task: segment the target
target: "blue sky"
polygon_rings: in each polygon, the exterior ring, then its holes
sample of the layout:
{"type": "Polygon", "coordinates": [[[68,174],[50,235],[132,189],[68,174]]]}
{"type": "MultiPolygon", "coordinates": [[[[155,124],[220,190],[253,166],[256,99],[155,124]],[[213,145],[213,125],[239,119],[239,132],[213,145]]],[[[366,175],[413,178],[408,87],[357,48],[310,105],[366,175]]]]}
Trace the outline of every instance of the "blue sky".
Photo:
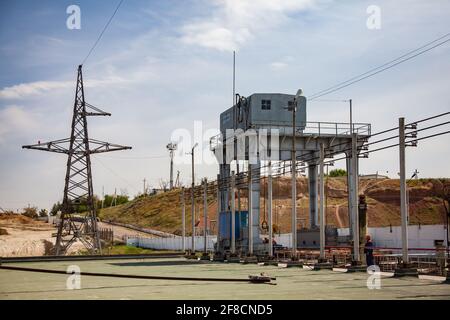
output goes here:
{"type": "MultiPolygon", "coordinates": [[[[218,125],[219,113],[229,106],[231,101],[232,49],[237,50],[237,92],[244,95],[260,92],[295,93],[300,86],[307,96],[394,58],[450,31],[450,0],[411,1],[249,0],[138,1],[125,0],[101,41],[83,67],[87,101],[112,113],[112,118],[90,119],[90,137],[133,146],[133,151],[95,156],[93,162],[95,192],[100,195],[103,185],[106,193],[125,190],[132,196],[142,190],[142,181],[145,177],[152,186],[158,186],[159,179],[168,176],[168,157],[165,147],[175,129],[183,128],[193,131],[194,121],[202,121],[204,130],[214,130],[218,125]],[[378,5],[381,10],[381,30],[369,30],[366,25],[368,5],[378,5]]],[[[77,66],[83,59],[119,1],[2,1],[0,6],[0,207],[15,209],[29,204],[47,208],[62,197],[65,161],[64,156],[22,149],[20,145],[68,137],[77,66]],[[66,29],[66,8],[74,3],[81,8],[81,30],[66,29]]],[[[450,97],[447,92],[450,85],[450,45],[447,44],[388,71],[326,97],[330,99],[354,99],[355,121],[372,123],[374,132],[395,126],[400,115],[411,121],[449,110],[450,97]]],[[[408,149],[408,173],[418,169],[422,177],[446,177],[450,176],[448,136],[424,142],[416,149],[408,149]]],[[[310,102],[308,106],[308,120],[345,122],[348,118],[347,105],[342,103],[310,102]]],[[[395,178],[397,170],[397,151],[393,149],[371,155],[369,159],[361,161],[361,173],[386,172],[395,178]]],[[[217,165],[198,164],[197,179],[204,176],[214,178],[217,173],[217,165]]],[[[177,165],[183,183],[189,183],[189,164],[177,165]]]]}

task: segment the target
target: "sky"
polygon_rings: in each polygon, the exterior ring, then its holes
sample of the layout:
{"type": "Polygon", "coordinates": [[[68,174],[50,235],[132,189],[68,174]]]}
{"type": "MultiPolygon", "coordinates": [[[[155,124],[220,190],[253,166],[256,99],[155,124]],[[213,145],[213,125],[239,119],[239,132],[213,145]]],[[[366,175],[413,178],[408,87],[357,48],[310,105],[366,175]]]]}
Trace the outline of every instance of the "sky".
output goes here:
{"type": "MultiPolygon", "coordinates": [[[[445,34],[450,32],[450,1],[442,0],[355,1],[311,0],[225,0],[155,1],[125,0],[98,44],[83,66],[86,101],[111,113],[111,117],[89,118],[89,133],[91,138],[132,146],[133,150],[92,156],[94,190],[97,195],[123,192],[133,196],[142,191],[144,178],[150,187],[158,187],[161,179],[169,180],[169,157],[166,146],[175,131],[188,130],[200,145],[196,166],[196,181],[203,177],[216,178],[218,166],[204,161],[208,155],[208,138],[218,131],[220,113],[232,105],[232,52],[236,49],[236,91],[245,97],[256,92],[274,92],[294,94],[300,87],[307,96],[382,64],[445,34]],[[366,23],[371,14],[366,11],[373,4],[380,9],[380,29],[369,29],[366,23]]],[[[49,209],[54,202],[62,199],[66,159],[65,155],[21,149],[22,145],[68,137],[76,82],[76,71],[114,11],[118,1],[1,0],[0,8],[0,208],[16,210],[31,205],[49,209]],[[66,22],[71,14],[66,11],[71,4],[80,7],[80,29],[69,29],[66,22]]],[[[373,132],[395,127],[400,116],[410,122],[450,110],[450,44],[448,43],[403,64],[323,98],[334,100],[353,99],[354,122],[371,123],[373,132]]],[[[407,148],[407,173],[419,170],[419,177],[450,177],[448,135],[420,142],[418,148],[407,148]]],[[[360,174],[378,173],[396,178],[398,170],[398,149],[391,149],[375,153],[360,161],[360,174]]],[[[307,105],[308,121],[348,122],[348,103],[310,100],[307,105]]],[[[190,162],[186,161],[186,150],[178,149],[175,158],[175,170],[179,170],[182,183],[190,184],[190,162]]],[[[345,167],[345,162],[338,162],[335,167],[345,167]]]]}

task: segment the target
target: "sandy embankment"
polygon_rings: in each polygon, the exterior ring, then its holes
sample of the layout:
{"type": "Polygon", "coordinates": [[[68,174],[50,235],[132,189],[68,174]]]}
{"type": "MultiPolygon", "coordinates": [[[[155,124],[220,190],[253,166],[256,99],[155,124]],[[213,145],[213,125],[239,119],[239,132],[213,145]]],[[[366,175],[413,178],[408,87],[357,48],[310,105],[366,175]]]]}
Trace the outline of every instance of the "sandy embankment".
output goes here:
{"type": "MultiPolygon", "coordinates": [[[[53,235],[57,232],[56,226],[44,222],[36,221],[20,215],[0,215],[0,228],[6,230],[7,234],[0,234],[0,256],[4,257],[21,256],[38,256],[49,255],[55,244],[56,239],[53,235]]],[[[153,237],[151,235],[133,230],[124,227],[116,226],[105,223],[99,223],[99,228],[104,228],[113,229],[115,241],[123,241],[124,237],[130,236],[153,237]]],[[[69,248],[68,254],[73,254],[85,249],[82,243],[78,241],[69,248]]]]}
{"type": "MultiPolygon", "coordinates": [[[[48,255],[54,246],[56,238],[51,236],[57,231],[53,225],[33,220],[23,216],[17,215],[0,215],[0,228],[6,230],[7,234],[0,235],[0,256],[4,257],[19,256],[37,256],[48,255]]],[[[69,250],[69,254],[79,250],[84,246],[80,243],[75,243],[69,250]]]]}

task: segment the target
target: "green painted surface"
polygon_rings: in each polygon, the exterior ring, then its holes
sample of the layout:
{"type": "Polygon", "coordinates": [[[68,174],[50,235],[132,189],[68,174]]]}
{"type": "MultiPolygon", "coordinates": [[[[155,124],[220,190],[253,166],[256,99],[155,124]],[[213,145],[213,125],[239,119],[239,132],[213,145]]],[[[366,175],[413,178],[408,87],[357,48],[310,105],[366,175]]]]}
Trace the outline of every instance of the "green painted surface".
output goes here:
{"type": "Polygon", "coordinates": [[[7,264],[24,267],[66,270],[69,265],[78,265],[82,272],[97,272],[125,274],[168,276],[246,278],[251,274],[259,274],[263,272],[277,278],[276,285],[260,284],[179,281],[157,280],[140,280],[82,276],[80,290],[66,290],[67,275],[38,273],[4,270],[0,270],[0,299],[239,299],[280,299],[284,300],[289,299],[450,299],[450,285],[440,283],[435,281],[412,278],[382,278],[380,290],[369,290],[366,285],[368,275],[364,273],[353,273],[349,274],[325,270],[321,271],[314,271],[297,268],[281,268],[266,266],[187,261],[181,258],[171,258],[167,259],[121,260],[25,263],[7,264]]]}

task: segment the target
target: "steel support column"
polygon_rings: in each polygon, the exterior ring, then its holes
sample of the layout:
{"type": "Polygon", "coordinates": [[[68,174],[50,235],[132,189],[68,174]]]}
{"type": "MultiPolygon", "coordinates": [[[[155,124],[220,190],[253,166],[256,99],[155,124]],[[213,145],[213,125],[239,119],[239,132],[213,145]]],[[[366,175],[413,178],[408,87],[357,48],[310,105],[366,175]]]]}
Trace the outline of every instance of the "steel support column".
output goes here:
{"type": "Polygon", "coordinates": [[[308,163],[308,172],[309,194],[309,209],[310,227],[311,229],[317,227],[318,219],[318,186],[317,181],[318,172],[317,163],[308,163]]]}
{"type": "Polygon", "coordinates": [[[236,172],[232,171],[231,176],[231,225],[231,253],[235,255],[236,249],[236,234],[235,213],[235,173],[236,172]]]}
{"type": "Polygon", "coordinates": [[[320,145],[320,258],[323,259],[325,258],[325,221],[326,217],[325,198],[324,175],[324,159],[325,155],[324,146],[322,142],[320,145]]]}
{"type": "Polygon", "coordinates": [[[405,264],[409,263],[408,248],[408,215],[407,192],[406,177],[405,154],[405,123],[404,118],[399,118],[399,155],[400,177],[400,201],[401,221],[402,253],[403,263],[405,264]]]}
{"type": "Polygon", "coordinates": [[[221,252],[221,244],[220,229],[221,225],[220,222],[221,202],[221,190],[220,192],[221,184],[220,179],[220,175],[221,174],[217,175],[217,214],[216,212],[217,218],[216,217],[217,225],[217,248],[216,248],[218,252],[221,252]]]}
{"type": "Polygon", "coordinates": [[[251,255],[253,254],[253,184],[252,177],[251,166],[249,163],[248,170],[248,254],[251,255]]]}
{"type": "Polygon", "coordinates": [[[207,254],[207,218],[208,214],[207,199],[207,180],[206,177],[203,181],[204,188],[203,197],[204,216],[204,254],[207,254]]]}
{"type": "Polygon", "coordinates": [[[359,225],[358,202],[358,184],[359,180],[358,173],[358,161],[357,140],[358,138],[356,133],[352,133],[352,146],[351,168],[351,186],[350,190],[351,194],[351,208],[352,216],[353,224],[352,222],[353,230],[353,257],[354,261],[360,261],[360,254],[359,249],[360,245],[359,240],[359,225]]]}
{"type": "Polygon", "coordinates": [[[272,203],[272,166],[271,161],[269,161],[268,166],[268,196],[267,194],[268,200],[268,218],[269,238],[269,256],[273,256],[273,224],[272,203]]]}
{"type": "Polygon", "coordinates": [[[351,172],[352,169],[351,164],[351,152],[347,153],[346,154],[346,161],[347,181],[347,204],[348,220],[349,232],[350,238],[353,238],[353,221],[351,205],[352,203],[352,196],[351,187],[352,183],[351,172]]]}
{"type": "Polygon", "coordinates": [[[182,251],[185,252],[186,250],[186,245],[185,241],[186,235],[186,225],[185,206],[185,190],[183,186],[182,189],[181,196],[182,214],[182,251]]]}
{"type": "Polygon", "coordinates": [[[191,243],[191,253],[194,254],[195,252],[195,189],[194,191],[195,187],[194,162],[194,148],[192,148],[192,155],[191,153],[192,161],[191,167],[192,173],[191,194],[191,225],[192,231],[191,229],[192,234],[191,243]]]}

